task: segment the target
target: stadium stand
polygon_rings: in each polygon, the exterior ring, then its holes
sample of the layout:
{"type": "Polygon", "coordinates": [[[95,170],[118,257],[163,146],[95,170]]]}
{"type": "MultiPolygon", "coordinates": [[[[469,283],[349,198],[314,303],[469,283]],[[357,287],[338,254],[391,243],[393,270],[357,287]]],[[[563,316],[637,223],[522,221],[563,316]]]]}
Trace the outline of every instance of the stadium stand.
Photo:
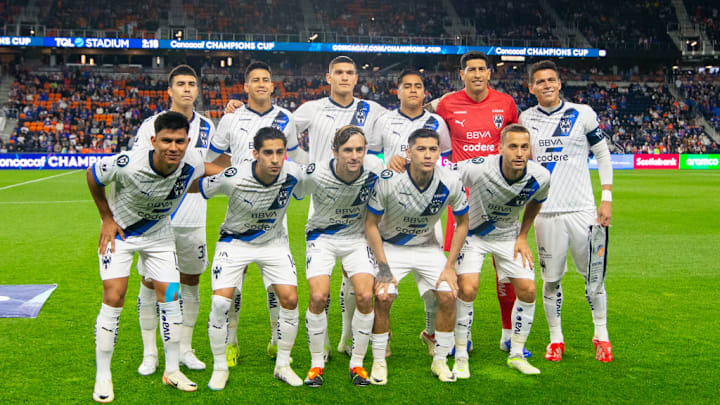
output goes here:
{"type": "Polygon", "coordinates": [[[493,3],[469,2],[456,0],[452,2],[458,14],[470,18],[475,22],[476,34],[493,38],[525,39],[544,40],[550,44],[557,40],[552,34],[551,19],[536,2],[521,0],[493,3]]]}

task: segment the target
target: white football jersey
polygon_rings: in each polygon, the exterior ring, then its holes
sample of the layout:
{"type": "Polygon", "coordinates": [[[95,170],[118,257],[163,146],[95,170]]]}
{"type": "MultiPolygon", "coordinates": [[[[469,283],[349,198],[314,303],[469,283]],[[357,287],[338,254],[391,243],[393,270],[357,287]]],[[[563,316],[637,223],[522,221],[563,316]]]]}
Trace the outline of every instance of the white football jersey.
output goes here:
{"type": "Polygon", "coordinates": [[[553,184],[548,199],[543,205],[541,213],[567,212],[596,209],[588,166],[589,148],[604,139],[604,133],[599,127],[596,113],[587,105],[563,101],[558,108],[549,113],[545,112],[538,106],[527,109],[520,115],[519,123],[530,130],[533,159],[551,172],[553,184]]]}
{"type": "Polygon", "coordinates": [[[451,140],[447,125],[443,119],[438,115],[423,110],[423,114],[415,118],[411,118],[403,114],[399,109],[383,115],[379,120],[376,126],[377,130],[377,136],[372,139],[373,143],[368,144],[368,149],[372,154],[384,153],[387,161],[391,156],[399,155],[406,158],[406,150],[408,147],[408,139],[410,134],[417,129],[424,128],[434,130],[439,134],[440,149],[443,157],[450,158],[452,151],[451,140]]]}
{"type": "Polygon", "coordinates": [[[353,183],[347,183],[339,178],[335,173],[336,159],[311,164],[306,167],[306,176],[302,186],[295,192],[296,196],[312,195],[312,213],[306,223],[306,240],[311,241],[324,234],[340,238],[355,238],[364,236],[364,224],[366,213],[367,202],[384,167],[382,161],[374,156],[366,156],[363,165],[363,171],[353,183]]]}
{"type": "Polygon", "coordinates": [[[481,237],[502,240],[513,240],[517,238],[520,230],[519,217],[525,205],[532,199],[542,204],[547,198],[550,187],[550,172],[537,163],[529,161],[524,174],[521,178],[511,183],[508,182],[501,171],[502,155],[491,155],[486,157],[479,157],[456,163],[453,167],[459,174],[465,187],[469,189],[469,228],[468,235],[476,235],[481,237]]]}
{"type": "Polygon", "coordinates": [[[296,186],[301,182],[305,171],[298,165],[292,162],[284,162],[282,170],[273,183],[269,184],[262,184],[256,177],[254,173],[255,161],[248,161],[237,167],[233,166],[229,167],[219,174],[201,179],[199,186],[202,196],[208,199],[218,194],[229,196],[227,212],[223,223],[220,227],[220,241],[229,241],[237,239],[254,244],[262,244],[277,238],[287,237],[283,221],[291,195],[296,186]]]}
{"type": "Polygon", "coordinates": [[[454,215],[462,215],[468,212],[469,207],[465,189],[457,176],[444,167],[435,167],[433,176],[427,187],[423,191],[418,188],[410,175],[410,169],[398,174],[386,169],[381,174],[381,179],[376,186],[368,203],[368,210],[376,215],[383,215],[379,225],[379,230],[383,241],[398,245],[414,246],[423,245],[441,245],[436,236],[434,230],[435,223],[439,220],[448,205],[452,207],[454,215]]]}
{"type": "MultiPolygon", "coordinates": [[[[172,225],[175,227],[205,227],[206,223],[206,217],[207,203],[198,193],[191,193],[186,196],[178,208],[172,215],[172,225]]],[[[215,127],[212,121],[194,111],[193,117],[190,121],[189,140],[188,148],[194,148],[204,157],[215,133],[215,127]]],[[[138,149],[152,149],[151,136],[155,136],[155,131],[154,127],[155,121],[159,114],[157,114],[146,119],[139,128],[134,141],[133,150],[138,149]]]]}
{"type": "Polygon", "coordinates": [[[210,144],[210,149],[214,152],[221,154],[227,152],[231,154],[231,162],[232,166],[238,166],[244,162],[253,160],[252,152],[254,148],[253,139],[259,129],[265,127],[272,127],[278,129],[284,133],[288,139],[297,139],[291,113],[286,109],[273,105],[271,109],[261,114],[251,109],[248,105],[244,104],[233,113],[225,114],[219,122],[216,133],[210,144]]]}
{"type": "Polygon", "coordinates": [[[204,174],[204,164],[202,156],[193,149],[188,149],[178,168],[168,176],[157,173],[151,161],[155,150],[135,149],[126,153],[105,157],[93,165],[92,173],[97,184],[101,186],[108,186],[107,199],[115,221],[123,230],[126,237],[144,237],[160,239],[173,236],[170,220],[170,216],[182,201],[191,182],[204,174]]]}
{"type": "MultiPolygon", "coordinates": [[[[362,128],[369,145],[377,135],[379,136],[376,127],[377,119],[388,111],[376,102],[354,98],[352,103],[347,106],[341,106],[328,97],[317,100],[309,101],[301,105],[293,114],[296,127],[296,133],[299,135],[308,130],[309,146],[309,162],[317,162],[332,159],[332,141],[337,130],[346,125],[354,125],[362,128]]],[[[297,139],[288,139],[288,150],[294,149],[297,145],[297,139]]]]}

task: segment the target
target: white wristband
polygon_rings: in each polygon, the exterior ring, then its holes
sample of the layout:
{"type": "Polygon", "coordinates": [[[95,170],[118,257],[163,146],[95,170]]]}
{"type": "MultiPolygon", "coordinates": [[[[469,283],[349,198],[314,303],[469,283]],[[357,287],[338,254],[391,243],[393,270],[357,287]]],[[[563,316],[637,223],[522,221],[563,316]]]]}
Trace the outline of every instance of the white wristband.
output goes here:
{"type": "Polygon", "coordinates": [[[613,202],[612,201],[612,191],[610,190],[602,190],[601,197],[601,201],[613,202]]]}

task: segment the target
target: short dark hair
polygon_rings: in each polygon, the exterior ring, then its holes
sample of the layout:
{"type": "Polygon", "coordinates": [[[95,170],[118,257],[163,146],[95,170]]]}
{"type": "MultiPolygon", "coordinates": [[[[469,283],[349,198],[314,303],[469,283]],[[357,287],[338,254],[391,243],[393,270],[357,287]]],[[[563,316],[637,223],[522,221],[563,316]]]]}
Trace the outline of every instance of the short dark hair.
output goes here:
{"type": "Polygon", "coordinates": [[[538,62],[531,64],[528,70],[529,74],[529,82],[533,82],[533,77],[535,73],[541,70],[548,70],[546,69],[553,70],[559,76],[559,70],[557,65],[553,61],[549,60],[543,60],[538,62]]]}
{"type": "Polygon", "coordinates": [[[168,87],[172,86],[173,80],[176,76],[181,75],[186,75],[193,76],[197,81],[198,77],[196,71],[188,65],[184,64],[179,65],[172,69],[168,76],[168,87]]]}
{"type": "Polygon", "coordinates": [[[417,69],[413,68],[407,68],[403,70],[399,73],[398,80],[398,86],[402,83],[405,76],[412,75],[416,75],[420,77],[422,82],[422,75],[417,69]]]}
{"type": "Polygon", "coordinates": [[[156,135],[163,130],[166,129],[173,131],[175,130],[184,129],[187,135],[189,131],[189,122],[184,114],[173,111],[168,111],[161,114],[155,119],[154,125],[155,133],[156,135]]]}
{"type": "Polygon", "coordinates": [[[364,142],[367,143],[364,133],[361,128],[354,125],[345,125],[337,130],[333,139],[332,144],[332,151],[339,151],[340,147],[346,143],[352,136],[356,134],[360,134],[363,138],[364,142]]]}
{"type": "Polygon", "coordinates": [[[436,140],[439,145],[439,134],[434,130],[426,128],[420,128],[415,130],[409,135],[408,139],[408,143],[411,148],[415,143],[416,139],[421,138],[432,138],[436,140]]]}
{"type": "Polygon", "coordinates": [[[262,61],[257,61],[250,63],[247,67],[245,71],[245,76],[246,80],[250,73],[254,70],[259,69],[265,70],[269,73],[272,74],[272,72],[270,66],[266,63],[262,61]]]}
{"type": "Polygon", "coordinates": [[[285,134],[280,130],[276,128],[270,127],[264,127],[259,129],[253,139],[254,149],[259,152],[261,149],[265,140],[281,139],[283,141],[283,145],[287,147],[287,140],[285,134]]]}
{"type": "Polygon", "coordinates": [[[341,63],[347,63],[352,64],[357,70],[357,66],[353,59],[347,56],[341,55],[343,56],[338,56],[332,59],[329,64],[329,72],[331,72],[334,65],[341,63]]]}
{"type": "Polygon", "coordinates": [[[489,58],[485,53],[477,51],[469,51],[462,56],[460,60],[461,70],[464,70],[467,66],[467,62],[471,60],[478,59],[484,60],[487,67],[491,66],[490,65],[489,58]]]}
{"type": "Polygon", "coordinates": [[[530,136],[530,133],[528,129],[522,125],[518,124],[511,124],[507,126],[501,131],[501,143],[504,143],[506,136],[506,134],[511,132],[514,133],[524,133],[530,136]]]}

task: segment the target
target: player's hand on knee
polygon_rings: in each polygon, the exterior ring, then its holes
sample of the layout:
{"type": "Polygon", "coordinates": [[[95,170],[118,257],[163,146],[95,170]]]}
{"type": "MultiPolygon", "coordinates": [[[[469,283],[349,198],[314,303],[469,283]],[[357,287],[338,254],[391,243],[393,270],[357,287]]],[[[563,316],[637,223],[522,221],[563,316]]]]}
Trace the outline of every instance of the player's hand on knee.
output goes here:
{"type": "Polygon", "coordinates": [[[518,237],[515,244],[514,251],[513,259],[515,260],[519,254],[521,256],[523,263],[523,268],[528,267],[533,270],[534,266],[534,258],[532,252],[527,244],[527,240],[523,237],[518,237]]]}
{"type": "Polygon", "coordinates": [[[612,214],[611,203],[610,201],[601,201],[600,205],[598,209],[598,215],[597,222],[602,225],[606,227],[610,225],[611,218],[612,214]]]}
{"type": "Polygon", "coordinates": [[[435,289],[440,289],[442,283],[446,283],[450,288],[453,298],[457,298],[458,288],[457,275],[454,268],[446,266],[441,273],[436,283],[435,289]]]}
{"type": "Polygon", "coordinates": [[[239,108],[243,106],[243,102],[239,100],[231,99],[230,99],[227,104],[224,110],[224,113],[229,114],[229,113],[233,113],[239,108]]]}
{"type": "Polygon", "coordinates": [[[397,280],[393,277],[389,282],[383,282],[376,280],[375,283],[375,296],[382,301],[386,301],[390,299],[389,294],[395,294],[397,290],[397,280]]]}
{"type": "Polygon", "coordinates": [[[102,221],[101,229],[100,233],[98,250],[99,254],[103,254],[107,247],[108,243],[112,244],[111,245],[111,252],[115,253],[115,239],[116,235],[120,235],[121,239],[125,241],[125,236],[123,231],[121,227],[115,222],[113,218],[109,218],[102,221]]]}
{"type": "Polygon", "coordinates": [[[397,173],[403,173],[408,162],[407,159],[399,155],[394,155],[390,160],[388,164],[388,169],[393,171],[397,173]]]}

